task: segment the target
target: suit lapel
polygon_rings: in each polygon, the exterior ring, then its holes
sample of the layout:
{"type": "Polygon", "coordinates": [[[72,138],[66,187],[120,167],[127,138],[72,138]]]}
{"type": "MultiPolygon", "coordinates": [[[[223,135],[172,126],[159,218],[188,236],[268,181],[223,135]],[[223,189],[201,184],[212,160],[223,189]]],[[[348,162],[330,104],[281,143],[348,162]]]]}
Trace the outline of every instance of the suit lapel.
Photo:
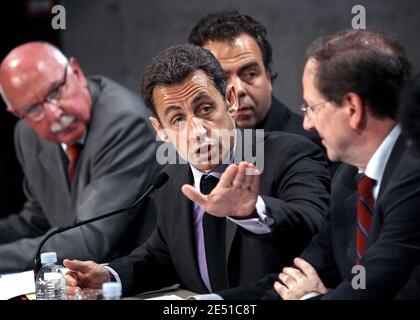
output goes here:
{"type": "MultiPolygon", "coordinates": [[[[352,263],[356,260],[356,250],[357,204],[357,184],[355,178],[357,171],[356,167],[352,170],[348,169],[343,178],[346,189],[341,190],[342,193],[350,192],[346,197],[344,194],[343,202],[344,204],[343,209],[345,212],[345,224],[348,226],[346,236],[347,242],[343,242],[349,244],[347,248],[346,255],[352,263]]],[[[378,195],[378,199],[374,208],[378,208],[378,202],[388,183],[405,150],[405,143],[403,137],[400,135],[395,144],[385,169],[378,195]]],[[[378,211],[375,209],[372,226],[366,249],[376,240],[375,233],[373,229],[374,225],[379,221],[378,211]]],[[[340,206],[338,210],[342,209],[340,206]]]]}
{"type": "Polygon", "coordinates": [[[382,179],[380,188],[377,199],[379,200],[383,192],[386,188],[389,181],[405,150],[406,148],[405,140],[402,135],[401,133],[395,144],[391,153],[388,161],[385,168],[382,179]]]}
{"type": "Polygon", "coordinates": [[[356,175],[358,171],[356,167],[347,165],[343,167],[343,172],[341,175],[342,182],[338,189],[334,191],[338,196],[334,209],[335,212],[343,212],[343,220],[337,220],[334,227],[337,230],[343,230],[343,234],[337,233],[337,237],[343,239],[339,242],[345,244],[345,254],[348,260],[352,262],[356,261],[356,232],[357,210],[357,190],[356,175]],[[343,228],[339,227],[343,225],[343,228]]]}
{"type": "Polygon", "coordinates": [[[63,157],[65,156],[62,151],[60,145],[43,143],[43,148],[39,154],[40,160],[45,172],[52,177],[50,180],[54,182],[58,188],[58,189],[67,194],[69,194],[69,188],[66,175],[66,170],[63,157]]]}
{"type": "Polygon", "coordinates": [[[366,246],[367,248],[376,241],[379,235],[383,221],[383,214],[378,210],[380,207],[379,202],[380,204],[382,194],[385,192],[389,182],[404,153],[406,146],[404,137],[400,134],[392,150],[384,171],[382,179],[380,188],[375,206],[375,211],[373,217],[371,228],[366,246]]]}
{"type": "Polygon", "coordinates": [[[227,265],[229,261],[229,257],[233,243],[238,228],[237,224],[234,223],[228,219],[226,219],[226,259],[227,265]]]}
{"type": "Polygon", "coordinates": [[[344,206],[346,214],[346,225],[350,227],[347,228],[347,237],[349,245],[347,252],[347,256],[350,261],[356,261],[356,236],[357,214],[357,191],[355,191],[346,198],[345,202],[345,206],[344,206]]]}

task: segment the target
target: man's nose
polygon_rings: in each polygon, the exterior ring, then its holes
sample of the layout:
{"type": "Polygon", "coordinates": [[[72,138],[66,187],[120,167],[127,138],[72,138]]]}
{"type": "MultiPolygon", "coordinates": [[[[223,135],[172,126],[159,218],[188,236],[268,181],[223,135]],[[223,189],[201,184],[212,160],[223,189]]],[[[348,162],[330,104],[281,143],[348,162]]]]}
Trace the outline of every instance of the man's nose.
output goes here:
{"type": "Polygon", "coordinates": [[[236,76],[231,76],[233,77],[230,77],[229,81],[228,81],[230,85],[233,85],[236,91],[238,98],[240,98],[246,95],[247,93],[246,88],[246,84],[242,81],[240,77],[236,76]]]}
{"type": "Polygon", "coordinates": [[[204,121],[198,118],[194,117],[189,121],[189,131],[188,137],[192,140],[200,141],[201,139],[207,135],[207,131],[204,125],[204,121]]]}
{"type": "Polygon", "coordinates": [[[47,102],[45,102],[43,106],[44,106],[44,111],[43,109],[44,114],[50,124],[51,123],[56,122],[61,117],[63,113],[62,109],[54,104],[47,102]]]}
{"type": "Polygon", "coordinates": [[[314,125],[312,120],[305,114],[304,116],[303,123],[303,127],[306,131],[310,131],[314,129],[314,125]]]}

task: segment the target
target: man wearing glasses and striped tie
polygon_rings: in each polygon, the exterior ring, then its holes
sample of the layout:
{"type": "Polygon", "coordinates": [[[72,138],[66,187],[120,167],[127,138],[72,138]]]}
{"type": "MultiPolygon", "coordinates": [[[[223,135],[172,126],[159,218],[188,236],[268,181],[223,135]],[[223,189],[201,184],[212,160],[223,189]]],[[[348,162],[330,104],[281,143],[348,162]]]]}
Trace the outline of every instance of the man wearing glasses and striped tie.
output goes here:
{"type": "Polygon", "coordinates": [[[420,262],[420,163],[408,146],[396,121],[399,102],[399,93],[410,73],[411,66],[401,45],[394,39],[383,33],[369,30],[349,30],[318,39],[309,48],[302,79],[304,103],[301,110],[305,113],[303,126],[307,130],[317,130],[331,160],[346,163],[339,168],[332,182],[330,210],[323,228],[312,240],[300,257],[294,259],[294,265],[249,286],[218,293],[225,299],[309,299],[347,299],[356,300],[379,299],[394,299],[407,280],[415,266],[420,262]]]}

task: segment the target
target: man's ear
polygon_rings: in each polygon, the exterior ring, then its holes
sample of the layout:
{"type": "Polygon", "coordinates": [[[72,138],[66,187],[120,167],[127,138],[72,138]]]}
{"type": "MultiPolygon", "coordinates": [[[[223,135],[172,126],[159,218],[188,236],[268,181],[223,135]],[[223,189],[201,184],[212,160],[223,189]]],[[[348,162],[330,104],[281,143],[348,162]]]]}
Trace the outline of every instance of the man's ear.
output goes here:
{"type": "Polygon", "coordinates": [[[271,93],[272,91],[272,85],[271,74],[267,69],[266,73],[266,77],[269,82],[269,89],[271,93]]]}
{"type": "Polygon", "coordinates": [[[10,113],[19,118],[20,116],[18,112],[13,109],[10,105],[7,105],[7,107],[6,111],[10,113]]]}
{"type": "Polygon", "coordinates": [[[19,113],[11,106],[4,93],[0,85],[0,95],[6,105],[6,111],[14,115],[19,118],[19,113]]]}
{"type": "Polygon", "coordinates": [[[229,107],[229,113],[231,114],[232,118],[237,112],[239,105],[238,99],[235,87],[233,85],[228,87],[226,93],[226,97],[229,107]]]}
{"type": "Polygon", "coordinates": [[[160,122],[157,118],[151,116],[149,119],[155,131],[161,140],[165,142],[169,142],[169,138],[166,132],[166,129],[164,129],[160,122]]]}
{"type": "Polygon", "coordinates": [[[366,121],[365,117],[366,113],[366,106],[362,98],[356,93],[351,92],[347,93],[343,99],[343,107],[345,107],[349,116],[349,122],[351,129],[358,130],[362,128],[366,121]]]}
{"type": "Polygon", "coordinates": [[[69,67],[71,68],[72,72],[79,80],[82,84],[87,86],[87,81],[85,76],[78,62],[75,57],[70,57],[69,60],[69,67]]]}

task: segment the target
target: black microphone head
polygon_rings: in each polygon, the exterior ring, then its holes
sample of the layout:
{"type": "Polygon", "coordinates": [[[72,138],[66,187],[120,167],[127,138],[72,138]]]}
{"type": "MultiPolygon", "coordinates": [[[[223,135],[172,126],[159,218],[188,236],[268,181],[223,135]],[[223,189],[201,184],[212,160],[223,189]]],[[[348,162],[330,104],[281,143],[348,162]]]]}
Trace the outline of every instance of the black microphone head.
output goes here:
{"type": "Polygon", "coordinates": [[[167,182],[169,178],[168,174],[164,172],[160,172],[157,176],[154,181],[153,186],[155,189],[159,189],[162,186],[167,182]]]}

